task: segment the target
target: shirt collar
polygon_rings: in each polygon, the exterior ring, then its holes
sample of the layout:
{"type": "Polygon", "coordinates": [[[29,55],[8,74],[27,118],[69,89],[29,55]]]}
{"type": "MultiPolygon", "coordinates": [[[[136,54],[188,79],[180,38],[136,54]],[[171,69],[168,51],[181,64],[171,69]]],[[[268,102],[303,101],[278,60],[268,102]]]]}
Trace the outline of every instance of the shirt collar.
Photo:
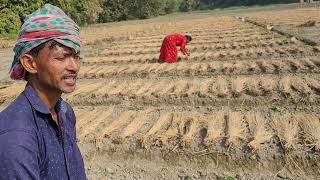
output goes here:
{"type": "MultiPolygon", "coordinates": [[[[37,94],[33,87],[32,87],[30,83],[27,83],[26,87],[24,91],[25,94],[27,98],[31,104],[35,109],[35,110],[44,114],[51,114],[48,108],[47,107],[37,94]]],[[[58,113],[61,109],[62,99],[60,98],[57,103],[56,105],[58,113]]]]}

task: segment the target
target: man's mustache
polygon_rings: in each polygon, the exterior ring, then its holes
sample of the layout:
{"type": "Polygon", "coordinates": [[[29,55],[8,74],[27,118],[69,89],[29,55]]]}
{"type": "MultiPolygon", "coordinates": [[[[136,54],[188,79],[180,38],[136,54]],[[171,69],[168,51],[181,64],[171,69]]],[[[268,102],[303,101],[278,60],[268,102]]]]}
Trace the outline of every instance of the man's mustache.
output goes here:
{"type": "Polygon", "coordinates": [[[64,78],[75,77],[77,77],[78,73],[79,72],[72,71],[74,72],[69,72],[63,75],[64,78]]]}

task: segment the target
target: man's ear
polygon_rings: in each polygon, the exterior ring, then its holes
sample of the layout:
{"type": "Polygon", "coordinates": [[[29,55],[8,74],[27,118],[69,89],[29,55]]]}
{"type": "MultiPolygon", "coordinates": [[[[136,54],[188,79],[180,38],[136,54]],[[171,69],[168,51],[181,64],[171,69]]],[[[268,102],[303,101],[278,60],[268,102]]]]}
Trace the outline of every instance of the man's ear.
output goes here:
{"type": "Polygon", "coordinates": [[[26,71],[32,74],[38,73],[37,72],[37,68],[36,64],[35,59],[34,57],[28,54],[23,54],[20,58],[21,65],[23,66],[26,71]]]}

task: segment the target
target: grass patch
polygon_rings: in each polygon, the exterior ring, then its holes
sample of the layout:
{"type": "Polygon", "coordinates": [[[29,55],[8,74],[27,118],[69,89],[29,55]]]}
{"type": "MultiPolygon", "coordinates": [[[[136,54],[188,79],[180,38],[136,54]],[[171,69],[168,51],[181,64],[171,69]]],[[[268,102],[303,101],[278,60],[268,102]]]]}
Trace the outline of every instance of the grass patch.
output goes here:
{"type": "Polygon", "coordinates": [[[216,179],[219,180],[233,180],[236,179],[232,176],[220,177],[222,176],[217,176],[216,179]]]}
{"type": "Polygon", "coordinates": [[[12,33],[10,33],[0,34],[0,38],[11,39],[16,39],[18,35],[18,33],[16,32],[12,33]]]}
{"type": "Polygon", "coordinates": [[[106,170],[105,168],[103,173],[105,177],[109,177],[113,176],[114,173],[112,169],[110,169],[106,168],[106,170]]]}
{"type": "Polygon", "coordinates": [[[192,180],[194,179],[190,176],[186,176],[182,179],[187,180],[192,180]]]}
{"type": "Polygon", "coordinates": [[[142,106],[136,105],[134,105],[132,106],[128,109],[136,112],[140,112],[144,110],[144,107],[142,106]]]}
{"type": "Polygon", "coordinates": [[[277,106],[274,106],[270,108],[273,112],[281,112],[281,108],[277,106]]]}
{"type": "Polygon", "coordinates": [[[234,180],[235,178],[231,176],[227,176],[226,178],[225,176],[225,180],[234,180]]]}
{"type": "Polygon", "coordinates": [[[304,111],[304,110],[303,106],[299,104],[295,104],[294,110],[298,112],[300,112],[304,111]]]}

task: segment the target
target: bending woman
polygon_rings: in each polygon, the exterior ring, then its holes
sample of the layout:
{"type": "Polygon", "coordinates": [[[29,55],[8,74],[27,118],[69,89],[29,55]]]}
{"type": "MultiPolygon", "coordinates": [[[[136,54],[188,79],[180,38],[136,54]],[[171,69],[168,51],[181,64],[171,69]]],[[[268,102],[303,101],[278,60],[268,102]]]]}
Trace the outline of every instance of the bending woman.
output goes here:
{"type": "Polygon", "coordinates": [[[193,38],[189,35],[176,34],[173,34],[166,36],[163,41],[160,51],[160,56],[159,58],[160,62],[162,61],[170,63],[177,62],[178,58],[178,52],[177,47],[180,46],[180,49],[183,54],[189,56],[188,49],[187,51],[186,46],[192,39],[193,38]]]}

